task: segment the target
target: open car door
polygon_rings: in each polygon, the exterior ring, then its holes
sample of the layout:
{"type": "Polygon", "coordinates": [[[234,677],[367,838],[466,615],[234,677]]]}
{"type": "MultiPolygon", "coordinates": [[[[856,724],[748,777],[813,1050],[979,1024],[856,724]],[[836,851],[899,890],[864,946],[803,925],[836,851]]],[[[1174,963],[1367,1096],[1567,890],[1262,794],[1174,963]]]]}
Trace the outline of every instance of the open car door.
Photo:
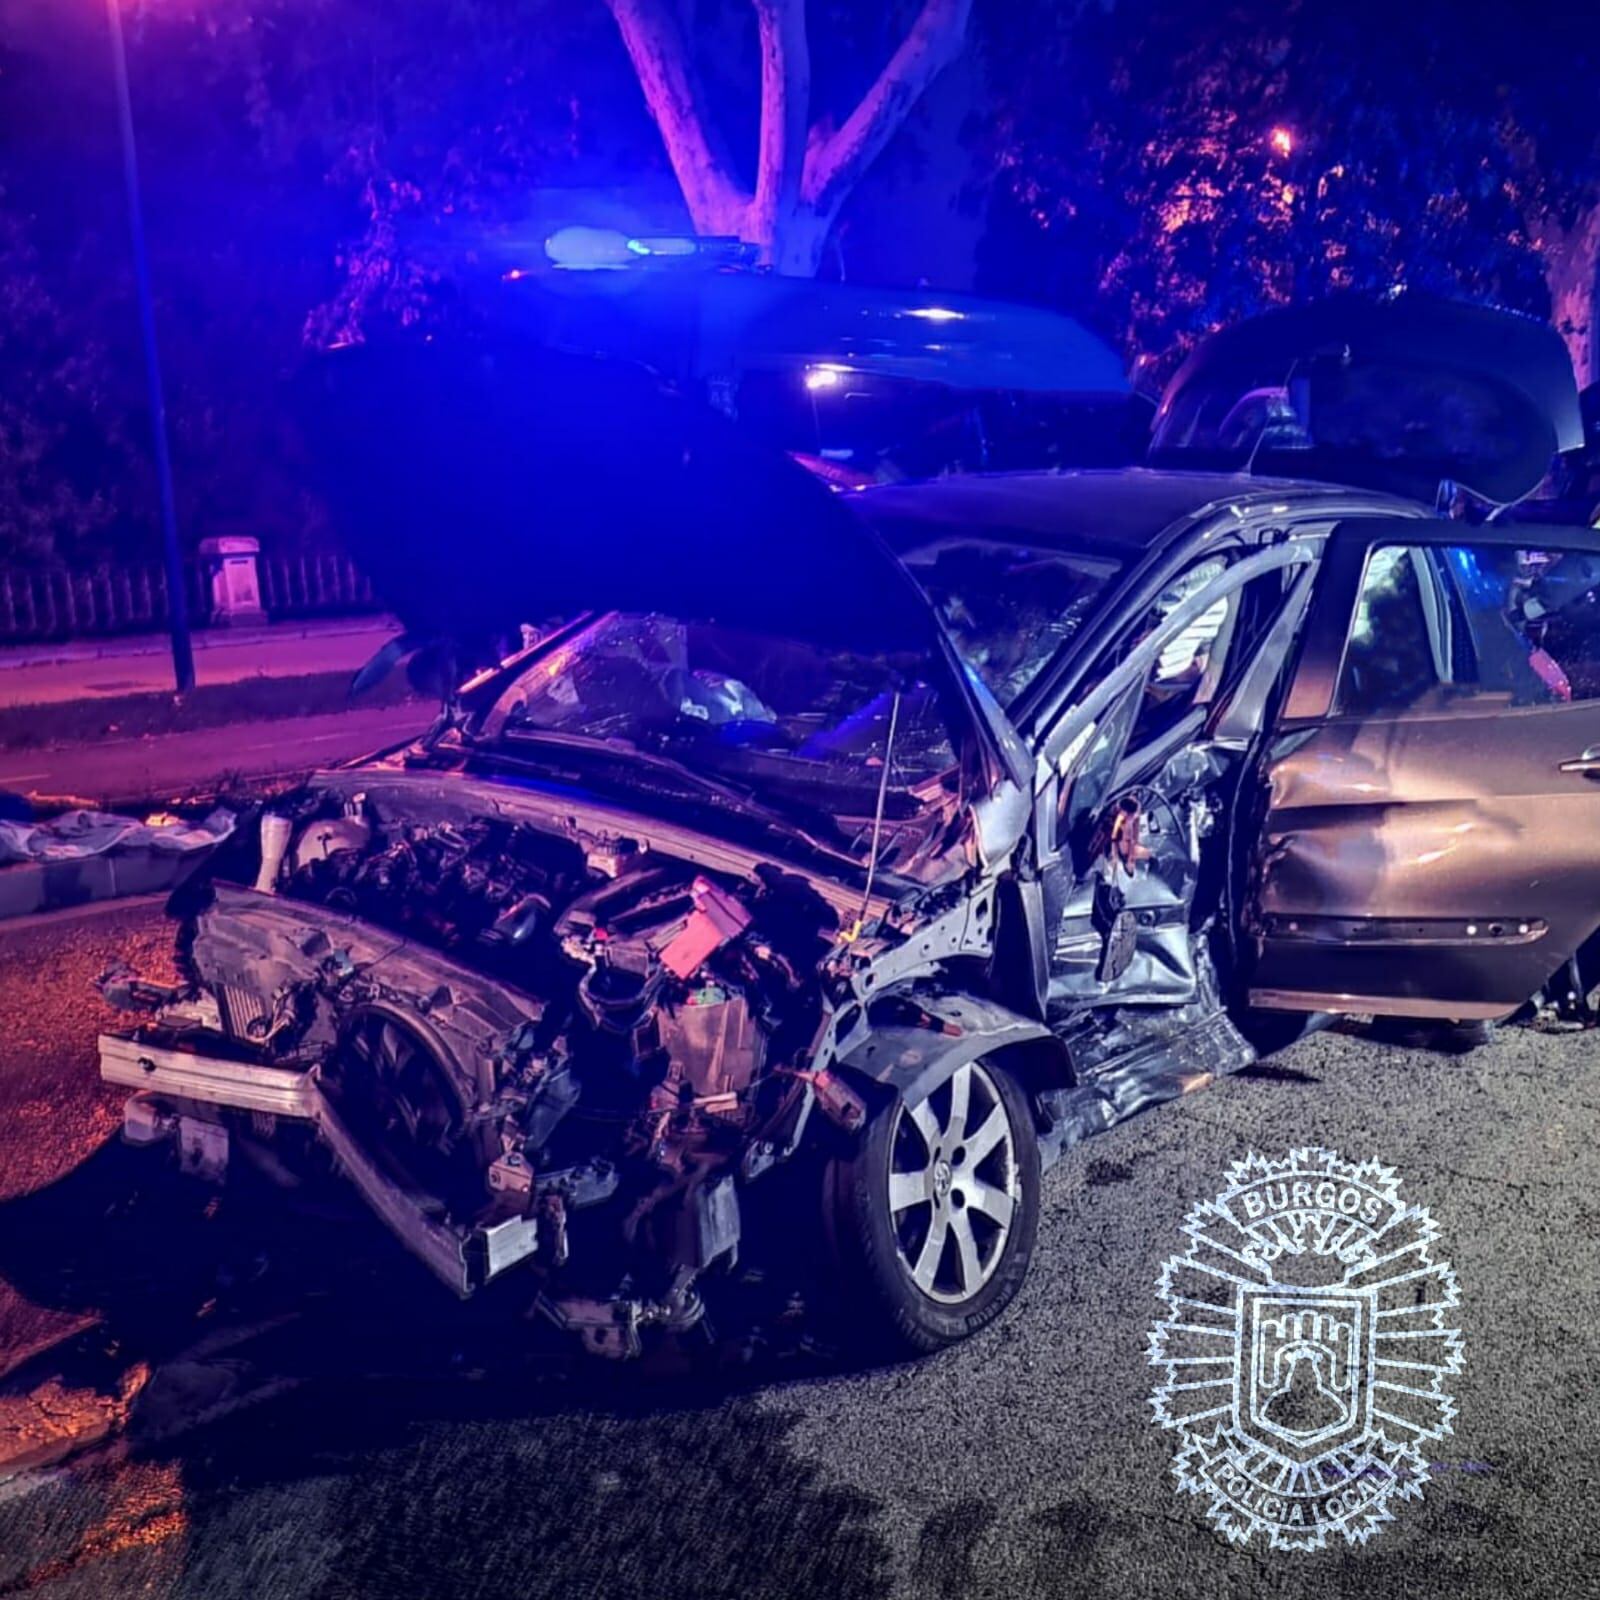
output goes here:
{"type": "Polygon", "coordinates": [[[1245,893],[1244,922],[1254,946],[1249,998],[1261,1007],[1465,1019],[1503,1017],[1537,991],[1600,925],[1600,535],[1588,530],[1497,526],[1395,518],[1345,522],[1331,536],[1292,681],[1262,753],[1263,807],[1245,893]]]}

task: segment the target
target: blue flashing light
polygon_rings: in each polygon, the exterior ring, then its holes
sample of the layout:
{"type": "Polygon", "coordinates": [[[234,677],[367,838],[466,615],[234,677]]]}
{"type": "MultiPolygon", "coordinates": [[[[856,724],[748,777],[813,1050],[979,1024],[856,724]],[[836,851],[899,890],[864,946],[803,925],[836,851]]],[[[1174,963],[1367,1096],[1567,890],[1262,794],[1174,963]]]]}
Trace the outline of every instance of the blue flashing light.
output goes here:
{"type": "Polygon", "coordinates": [[[689,257],[700,253],[699,241],[693,236],[668,235],[664,236],[650,236],[628,239],[628,249],[637,255],[655,257],[689,257]]]}

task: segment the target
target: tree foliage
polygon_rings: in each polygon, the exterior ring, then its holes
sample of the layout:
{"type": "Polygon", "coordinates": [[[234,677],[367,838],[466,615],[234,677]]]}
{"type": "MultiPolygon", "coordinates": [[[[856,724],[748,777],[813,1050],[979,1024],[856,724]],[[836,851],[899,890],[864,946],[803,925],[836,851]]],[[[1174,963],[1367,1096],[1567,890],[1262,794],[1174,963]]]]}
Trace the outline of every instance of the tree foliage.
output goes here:
{"type": "Polygon", "coordinates": [[[1172,359],[1200,333],[1257,309],[1339,289],[1417,288],[1477,295],[1546,315],[1566,229],[1580,232],[1594,212],[1600,154],[1592,30],[1551,14],[1537,24],[1503,0],[1467,8],[1448,0],[1337,0],[1120,0],[1068,5],[994,5],[985,29],[1002,107],[985,141],[1000,187],[984,268],[991,284],[1022,292],[1032,284],[1084,310],[1135,353],[1172,359]]]}
{"type": "MultiPolygon", "coordinates": [[[[628,68],[603,9],[532,0],[239,0],[168,0],[127,7],[128,50],[182,530],[189,541],[218,532],[251,532],[278,544],[317,536],[319,509],[307,496],[283,384],[305,350],[449,315],[459,277],[534,247],[543,234],[531,216],[540,187],[603,186],[650,148],[653,130],[631,101],[628,68]]],[[[0,554],[133,555],[157,549],[143,380],[103,13],[97,8],[22,1],[0,70],[0,290],[11,318],[0,341],[7,382],[0,412],[9,461],[0,471],[0,554]]]]}
{"type": "Polygon", "coordinates": [[[129,449],[125,422],[103,349],[86,339],[48,284],[21,218],[6,208],[0,193],[0,373],[0,501],[6,552],[31,559],[62,552],[93,553],[106,547],[123,513],[133,454],[129,449]]]}

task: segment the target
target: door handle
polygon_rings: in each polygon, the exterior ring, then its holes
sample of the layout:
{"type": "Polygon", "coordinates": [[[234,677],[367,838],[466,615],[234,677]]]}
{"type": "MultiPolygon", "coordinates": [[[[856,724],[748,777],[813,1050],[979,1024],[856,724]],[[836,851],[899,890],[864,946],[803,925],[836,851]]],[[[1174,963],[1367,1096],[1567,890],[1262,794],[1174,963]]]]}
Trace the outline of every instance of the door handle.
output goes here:
{"type": "Polygon", "coordinates": [[[1600,747],[1591,747],[1583,752],[1579,757],[1564,761],[1559,764],[1559,770],[1565,773],[1600,774],[1600,747]]]}

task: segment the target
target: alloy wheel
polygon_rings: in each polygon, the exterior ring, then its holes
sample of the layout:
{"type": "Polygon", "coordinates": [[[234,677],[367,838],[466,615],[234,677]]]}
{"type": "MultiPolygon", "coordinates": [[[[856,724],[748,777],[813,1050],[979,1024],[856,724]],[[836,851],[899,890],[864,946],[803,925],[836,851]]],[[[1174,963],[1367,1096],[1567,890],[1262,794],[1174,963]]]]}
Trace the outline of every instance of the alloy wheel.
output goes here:
{"type": "Polygon", "coordinates": [[[947,1081],[915,1105],[899,1105],[892,1134],[887,1197],[895,1240],[902,1267],[921,1293],[940,1303],[954,1305],[973,1299],[994,1274],[1003,1257],[1021,1195],[1015,1131],[993,1075],[981,1062],[960,1066],[947,1081]]]}

